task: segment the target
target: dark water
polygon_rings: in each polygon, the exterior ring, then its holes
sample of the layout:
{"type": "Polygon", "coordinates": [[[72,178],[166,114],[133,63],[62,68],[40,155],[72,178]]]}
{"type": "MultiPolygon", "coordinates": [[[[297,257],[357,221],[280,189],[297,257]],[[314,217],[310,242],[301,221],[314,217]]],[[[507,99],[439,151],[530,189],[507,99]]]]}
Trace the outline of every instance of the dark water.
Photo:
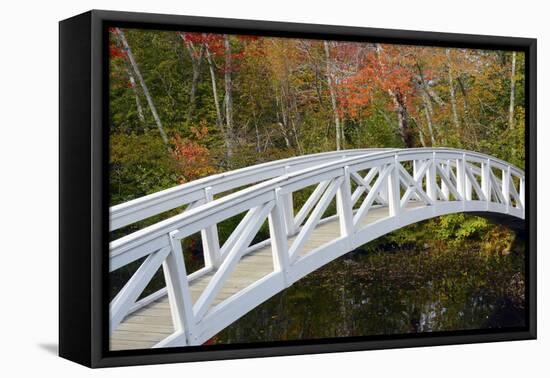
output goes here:
{"type": "Polygon", "coordinates": [[[467,249],[410,250],[385,248],[374,251],[358,250],[346,255],[304,278],[250,312],[208,342],[212,344],[238,343],[355,336],[399,334],[425,332],[516,327],[525,326],[523,254],[514,249],[506,254],[476,250],[475,245],[467,249]]]}

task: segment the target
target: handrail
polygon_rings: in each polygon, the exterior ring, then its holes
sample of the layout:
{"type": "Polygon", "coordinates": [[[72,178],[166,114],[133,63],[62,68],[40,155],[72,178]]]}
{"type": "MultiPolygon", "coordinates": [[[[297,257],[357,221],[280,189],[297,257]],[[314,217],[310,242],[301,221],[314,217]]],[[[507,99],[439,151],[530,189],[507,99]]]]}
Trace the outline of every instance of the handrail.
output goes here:
{"type": "Polygon", "coordinates": [[[371,148],[367,149],[359,149],[335,151],[299,156],[259,164],[202,178],[116,205],[110,207],[110,232],[125,226],[178,207],[198,201],[205,200],[205,188],[211,188],[212,195],[253,184],[309,167],[315,166],[323,162],[381,151],[390,150],[386,148],[371,148]]]}
{"type": "Polygon", "coordinates": [[[481,163],[488,160],[498,168],[510,167],[512,173],[516,176],[523,176],[524,174],[522,170],[504,161],[482,153],[446,148],[412,148],[410,149],[394,149],[374,152],[337,160],[290,173],[262,182],[184,212],[137,231],[114,241],[110,242],[111,258],[115,257],[128,250],[150,243],[152,249],[159,249],[169,244],[167,238],[163,241],[159,240],[173,230],[189,227],[188,234],[196,232],[195,228],[200,227],[200,220],[220,212],[233,205],[255,198],[265,197],[264,202],[272,198],[274,189],[282,186],[283,181],[287,185],[310,176],[318,175],[347,166],[371,163],[380,160],[397,157],[403,158],[415,154],[429,155],[434,153],[444,159],[455,159],[465,156],[473,161],[481,163]],[[197,224],[197,227],[189,228],[193,224],[197,224]]]}

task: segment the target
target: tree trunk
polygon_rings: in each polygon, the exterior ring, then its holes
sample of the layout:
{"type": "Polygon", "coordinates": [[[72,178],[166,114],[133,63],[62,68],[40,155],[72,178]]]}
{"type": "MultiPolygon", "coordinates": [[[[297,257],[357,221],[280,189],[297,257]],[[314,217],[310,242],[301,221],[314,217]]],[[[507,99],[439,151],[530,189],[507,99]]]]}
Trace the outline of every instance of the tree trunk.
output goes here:
{"type": "Polygon", "coordinates": [[[468,135],[468,138],[472,138],[472,143],[474,146],[478,146],[477,131],[474,126],[474,122],[479,124],[479,121],[474,119],[474,115],[470,112],[470,108],[466,86],[463,79],[458,75],[457,79],[463,100],[464,122],[464,127],[468,135]]]}
{"type": "Polygon", "coordinates": [[[342,149],[346,149],[345,138],[344,129],[345,131],[345,117],[346,116],[342,115],[340,125],[340,131],[341,143],[341,147],[342,149]]]}
{"type": "Polygon", "coordinates": [[[284,140],[287,148],[290,149],[291,145],[287,130],[287,122],[288,124],[286,112],[284,105],[283,100],[282,88],[280,88],[281,97],[276,92],[275,96],[277,108],[281,107],[280,108],[281,112],[279,117],[279,110],[276,111],[277,123],[281,129],[284,140]]]}
{"type": "Polygon", "coordinates": [[[463,98],[463,102],[464,118],[467,123],[471,123],[469,107],[468,96],[465,85],[462,78],[459,76],[457,79],[461,93],[463,98]]]}
{"type": "Polygon", "coordinates": [[[168,139],[163,127],[155,106],[150,94],[147,86],[142,76],[138,66],[132,53],[125,36],[123,31],[117,27],[116,31],[119,38],[122,43],[133,70],[141,86],[154,119],[163,141],[166,146],[168,146],[168,139]]]}
{"type": "MultiPolygon", "coordinates": [[[[420,83],[420,91],[424,107],[424,111],[429,133],[430,140],[431,142],[431,146],[435,146],[434,128],[433,119],[434,112],[432,102],[432,97],[429,86],[424,77],[423,71],[421,66],[417,61],[417,68],[419,73],[420,83]]],[[[420,135],[422,145],[425,146],[424,137],[422,131],[420,135]]]]}
{"type": "Polygon", "coordinates": [[[290,140],[287,134],[287,132],[284,126],[281,122],[277,122],[278,125],[281,129],[282,134],[285,141],[286,146],[289,150],[291,147],[291,145],[290,140]]]}
{"type": "Polygon", "coordinates": [[[139,98],[139,94],[136,87],[135,79],[129,68],[125,68],[129,78],[130,84],[134,93],[138,115],[139,118],[143,125],[146,126],[146,122],[143,110],[140,99],[139,98]]]}
{"type": "Polygon", "coordinates": [[[430,99],[429,98],[427,94],[423,92],[422,96],[424,104],[424,112],[428,127],[429,135],[432,147],[435,146],[435,140],[433,130],[433,123],[432,118],[433,112],[430,99]]]}
{"type": "Polygon", "coordinates": [[[404,143],[407,148],[414,148],[414,137],[411,129],[408,123],[408,117],[406,105],[405,101],[402,94],[398,91],[394,91],[396,92],[392,92],[392,96],[394,104],[398,119],[398,123],[400,135],[404,143]]]}
{"type": "Polygon", "coordinates": [[[319,103],[320,108],[324,108],[324,104],[321,92],[320,77],[320,69],[317,63],[313,63],[314,68],[315,72],[315,87],[317,96],[319,103]]]}
{"type": "Polygon", "coordinates": [[[419,133],[420,141],[423,148],[427,147],[425,142],[424,135],[423,131],[419,128],[419,133]]]}
{"type": "Polygon", "coordinates": [[[231,47],[228,34],[224,34],[225,70],[224,74],[225,86],[225,97],[224,101],[225,105],[226,134],[227,158],[229,164],[233,154],[234,131],[233,126],[233,103],[232,92],[233,86],[231,73],[232,67],[232,56],[231,47]]]}
{"type": "Polygon", "coordinates": [[[453,121],[456,128],[460,130],[460,125],[457,110],[456,98],[454,88],[454,84],[452,66],[450,51],[450,49],[446,49],[446,53],[448,66],[448,81],[450,93],[450,97],[452,109],[453,121]]]}
{"type": "Polygon", "coordinates": [[[514,125],[514,115],[515,87],[515,83],[516,61],[516,52],[512,52],[512,62],[510,82],[510,94],[509,115],[509,119],[508,123],[509,125],[509,129],[513,129],[514,125]]]}
{"type": "Polygon", "coordinates": [[[256,138],[256,152],[259,153],[261,152],[261,143],[259,131],[257,123],[255,119],[254,123],[256,138]]]}
{"type": "Polygon", "coordinates": [[[202,63],[204,59],[205,50],[205,46],[201,44],[201,46],[198,55],[197,54],[196,48],[193,42],[189,42],[185,40],[185,33],[180,33],[181,38],[188,51],[190,57],[192,68],[192,78],[190,92],[190,97],[188,113],[188,119],[191,119],[192,114],[196,106],[196,95],[198,84],[200,78],[200,74],[202,63]]]}
{"type": "Polygon", "coordinates": [[[425,140],[424,131],[422,130],[421,123],[413,117],[412,118],[417,126],[419,133],[418,133],[420,141],[422,147],[427,147],[425,140]]]}
{"type": "Polygon", "coordinates": [[[205,49],[206,51],[206,55],[209,66],[209,68],[211,79],[212,89],[215,106],[216,112],[216,124],[219,130],[223,130],[223,122],[220,104],[217,89],[216,75],[214,62],[210,51],[207,45],[205,49]]]}
{"type": "Polygon", "coordinates": [[[326,73],[329,90],[331,99],[331,103],[334,117],[335,124],[336,144],[336,149],[340,151],[341,147],[340,118],[338,114],[337,104],[336,91],[334,85],[333,72],[332,72],[330,56],[330,50],[328,41],[324,41],[324,47],[326,59],[326,73]]]}
{"type": "Polygon", "coordinates": [[[426,84],[425,89],[429,96],[430,100],[432,100],[436,102],[439,106],[443,107],[445,104],[444,102],[439,96],[430,86],[426,84]]]}
{"type": "Polygon", "coordinates": [[[294,116],[293,118],[291,114],[290,120],[297,148],[300,155],[303,155],[303,149],[301,144],[300,141],[297,126],[296,128],[296,123],[300,124],[301,123],[300,118],[300,114],[298,108],[296,97],[296,93],[293,91],[290,92],[291,99],[292,111],[294,112],[295,118],[294,116]]]}

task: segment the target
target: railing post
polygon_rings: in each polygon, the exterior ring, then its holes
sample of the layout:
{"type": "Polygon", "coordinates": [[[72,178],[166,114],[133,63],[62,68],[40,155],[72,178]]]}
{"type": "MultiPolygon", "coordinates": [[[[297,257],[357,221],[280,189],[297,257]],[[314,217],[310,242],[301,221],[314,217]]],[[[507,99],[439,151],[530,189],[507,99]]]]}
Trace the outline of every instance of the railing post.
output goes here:
{"type": "Polygon", "coordinates": [[[487,202],[487,209],[491,200],[491,193],[490,164],[490,160],[488,159],[483,163],[481,165],[481,173],[482,191],[486,198],[487,202]]]}
{"type": "Polygon", "coordinates": [[[520,177],[520,181],[519,196],[521,205],[525,214],[525,179],[524,177],[520,177]]]}
{"type": "MultiPolygon", "coordinates": [[[[445,198],[449,198],[450,190],[448,186],[442,180],[441,185],[441,190],[445,198]]],[[[451,161],[447,160],[444,165],[444,167],[443,171],[450,177],[450,172],[452,168],[451,167],[450,162],[451,161]]]]}
{"type": "MultiPolygon", "coordinates": [[[[413,160],[413,180],[416,182],[420,179],[419,174],[420,173],[419,170],[422,165],[423,162],[424,164],[424,161],[420,160],[413,160]]],[[[420,182],[420,186],[422,187],[422,179],[420,182]]]]}
{"type": "Polygon", "coordinates": [[[466,173],[466,169],[468,169],[468,163],[466,157],[464,157],[464,171],[465,177],[464,175],[465,194],[465,198],[468,202],[472,200],[473,186],[472,182],[471,182],[469,177],[466,173]]]}
{"type": "MultiPolygon", "coordinates": [[[[293,193],[288,193],[281,196],[281,202],[283,213],[286,229],[286,233],[289,237],[296,233],[296,229],[294,221],[293,193]]],[[[288,174],[290,167],[286,165],[285,170],[285,174],[288,174]]]]}
{"type": "Polygon", "coordinates": [[[456,177],[457,181],[456,183],[457,187],[457,191],[460,195],[462,197],[462,201],[466,201],[465,188],[465,182],[466,178],[465,167],[465,155],[463,154],[462,158],[456,160],[457,168],[457,172],[456,177]]]}
{"type": "Polygon", "coordinates": [[[344,174],[344,179],[338,190],[336,195],[337,203],[337,212],[339,221],[341,236],[347,237],[353,233],[353,213],[351,199],[351,189],[349,167],[347,166],[343,168],[344,174]]]}
{"type": "Polygon", "coordinates": [[[400,184],[399,171],[397,165],[398,163],[397,158],[395,154],[393,166],[391,172],[388,176],[388,198],[389,212],[389,216],[399,216],[400,210],[401,209],[400,202],[400,196],[401,198],[400,189],[400,184]]]}
{"type": "Polygon", "coordinates": [[[193,305],[189,289],[187,274],[183,257],[183,253],[180,240],[175,237],[178,231],[172,231],[169,235],[171,250],[167,257],[163,263],[163,269],[169,300],[172,319],[176,333],[181,332],[185,334],[187,345],[192,344],[195,321],[193,313],[193,305]]]}
{"type": "MultiPolygon", "coordinates": [[[[216,224],[209,226],[201,231],[201,237],[203,248],[205,262],[205,266],[210,267],[217,269],[220,263],[220,252],[219,239],[217,226],[216,224]]],[[[204,188],[205,199],[206,203],[213,201],[213,196],[211,187],[204,188]]]]}
{"type": "Polygon", "coordinates": [[[502,193],[506,207],[507,214],[509,212],[510,204],[510,185],[511,173],[510,166],[507,166],[506,168],[502,170],[502,188],[501,186],[502,193]]]}
{"type": "Polygon", "coordinates": [[[293,196],[292,192],[287,194],[281,195],[281,201],[282,209],[284,216],[285,225],[286,233],[289,237],[295,234],[294,216],[293,201],[293,196]]]}
{"type": "Polygon", "coordinates": [[[390,203],[389,202],[388,193],[388,181],[386,180],[385,179],[383,183],[381,183],[379,193],[381,200],[386,204],[390,203]]]}
{"type": "Polygon", "coordinates": [[[285,285],[287,287],[289,282],[288,277],[289,260],[288,243],[286,235],[286,230],[282,211],[283,205],[281,196],[279,193],[281,188],[275,188],[275,205],[269,214],[268,219],[272,251],[274,270],[282,272],[285,285]]]}
{"type": "Polygon", "coordinates": [[[438,200],[437,186],[436,177],[436,155],[434,151],[431,159],[431,163],[426,172],[426,184],[427,194],[432,201],[435,202],[438,200]]]}

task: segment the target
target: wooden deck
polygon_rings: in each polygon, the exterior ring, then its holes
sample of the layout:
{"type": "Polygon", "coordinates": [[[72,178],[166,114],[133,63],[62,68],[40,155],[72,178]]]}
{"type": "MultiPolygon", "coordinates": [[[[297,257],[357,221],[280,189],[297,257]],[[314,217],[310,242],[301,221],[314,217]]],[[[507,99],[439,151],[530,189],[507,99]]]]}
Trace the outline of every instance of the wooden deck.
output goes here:
{"type": "MultiPolygon", "coordinates": [[[[164,296],[158,300],[136,311],[125,318],[110,337],[110,350],[122,350],[150,348],[174,332],[169,306],[168,297],[164,296]]],[[[273,271],[273,263],[271,246],[269,245],[243,257],[214,301],[213,306],[232,296],[264,276],[273,271]]],[[[321,224],[315,229],[303,248],[301,255],[304,255],[317,248],[339,237],[340,233],[338,218],[336,218],[321,224]]],[[[211,272],[189,283],[192,299],[196,301],[215,272],[211,272]]],[[[370,210],[363,222],[364,226],[384,218],[388,217],[388,207],[382,207],[370,210]]],[[[290,237],[289,246],[293,243],[294,237],[290,237]]],[[[416,204],[410,204],[409,207],[416,207],[416,204]]]]}

